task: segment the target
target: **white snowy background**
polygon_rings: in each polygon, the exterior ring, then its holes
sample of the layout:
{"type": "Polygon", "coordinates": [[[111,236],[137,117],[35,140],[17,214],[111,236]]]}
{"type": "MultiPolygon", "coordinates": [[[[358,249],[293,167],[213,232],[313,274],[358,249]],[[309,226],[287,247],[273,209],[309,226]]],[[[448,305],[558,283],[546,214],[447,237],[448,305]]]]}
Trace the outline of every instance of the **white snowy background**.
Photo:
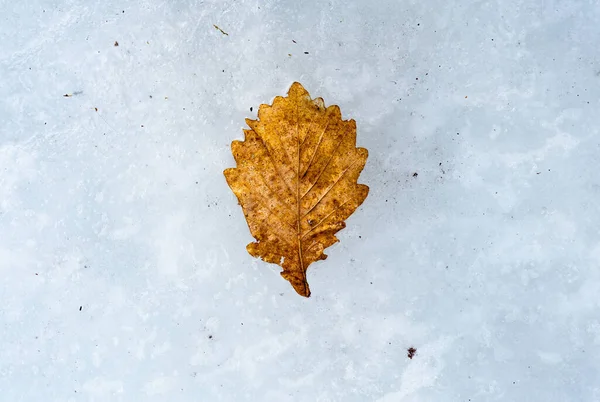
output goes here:
{"type": "Polygon", "coordinates": [[[0,8],[0,401],[545,401],[600,401],[600,50],[600,5],[597,0],[383,1],[2,1],[0,8]],[[370,186],[370,195],[339,234],[341,242],[328,249],[329,258],[308,269],[313,297],[302,299],[280,275],[278,267],[252,258],[244,248],[252,240],[242,213],[221,172],[233,164],[230,141],[242,138],[245,117],[255,117],[258,106],[284,94],[295,80],[358,123],[358,145],[369,149],[369,159],[360,181],[370,186]],[[412,361],[405,349],[418,348],[412,361]]]}

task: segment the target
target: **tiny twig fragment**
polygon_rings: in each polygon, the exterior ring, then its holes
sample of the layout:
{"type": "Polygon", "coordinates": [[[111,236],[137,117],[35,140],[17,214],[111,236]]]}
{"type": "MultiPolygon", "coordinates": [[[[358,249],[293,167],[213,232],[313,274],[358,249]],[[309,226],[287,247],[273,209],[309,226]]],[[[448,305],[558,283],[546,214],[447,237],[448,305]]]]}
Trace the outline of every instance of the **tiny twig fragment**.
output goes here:
{"type": "Polygon", "coordinates": [[[216,25],[214,23],[213,25],[214,27],[224,35],[225,35],[229,36],[227,32],[226,32],[222,29],[216,25]]]}

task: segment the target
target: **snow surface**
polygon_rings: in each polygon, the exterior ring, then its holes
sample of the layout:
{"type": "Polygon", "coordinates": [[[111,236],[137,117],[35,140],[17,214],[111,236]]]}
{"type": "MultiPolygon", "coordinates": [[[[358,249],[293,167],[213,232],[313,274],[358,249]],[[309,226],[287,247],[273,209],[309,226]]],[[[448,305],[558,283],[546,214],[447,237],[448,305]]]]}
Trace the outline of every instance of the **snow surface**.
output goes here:
{"type": "Polygon", "coordinates": [[[600,401],[600,158],[600,6],[597,0],[393,1],[83,1],[3,1],[0,10],[0,401],[21,401],[600,401]],[[258,106],[286,93],[292,81],[300,81],[314,97],[321,96],[358,124],[358,144],[371,152],[360,182],[370,185],[370,195],[339,234],[341,242],[328,249],[329,260],[312,265],[308,273],[313,296],[304,300],[278,275],[279,268],[252,258],[244,248],[252,239],[234,195],[227,186],[221,171],[234,165],[229,143],[242,137],[245,117],[255,117],[258,106]],[[412,361],[405,349],[418,348],[412,361]]]}

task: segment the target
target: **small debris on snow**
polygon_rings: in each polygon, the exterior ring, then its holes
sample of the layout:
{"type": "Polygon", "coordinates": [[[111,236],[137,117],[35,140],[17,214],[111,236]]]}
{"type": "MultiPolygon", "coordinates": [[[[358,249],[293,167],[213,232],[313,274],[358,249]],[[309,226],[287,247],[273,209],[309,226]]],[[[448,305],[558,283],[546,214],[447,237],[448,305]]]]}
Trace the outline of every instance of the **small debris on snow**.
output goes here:
{"type": "Polygon", "coordinates": [[[214,27],[224,35],[230,36],[227,34],[229,33],[227,33],[219,27],[217,25],[213,24],[214,27]]]}

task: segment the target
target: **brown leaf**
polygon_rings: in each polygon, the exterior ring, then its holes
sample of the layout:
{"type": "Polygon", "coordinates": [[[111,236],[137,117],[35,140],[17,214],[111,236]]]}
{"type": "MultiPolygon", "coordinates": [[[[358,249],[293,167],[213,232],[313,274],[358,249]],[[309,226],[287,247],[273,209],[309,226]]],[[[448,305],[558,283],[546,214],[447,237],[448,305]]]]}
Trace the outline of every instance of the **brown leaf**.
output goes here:
{"type": "Polygon", "coordinates": [[[298,294],[309,298],[310,292],[306,277],[306,270],[311,263],[325,259],[324,249],[337,242],[335,233],[345,227],[345,221],[366,198],[369,190],[366,185],[357,184],[357,180],[366,162],[368,151],[363,148],[356,148],[356,124],[354,120],[342,120],[339,107],[335,105],[326,107],[322,98],[311,99],[309,94],[300,83],[295,82],[291,87],[287,97],[276,97],[271,105],[259,105],[258,120],[245,119],[250,129],[244,129],[245,140],[232,142],[232,152],[238,167],[224,170],[225,178],[241,205],[252,235],[257,241],[247,245],[247,250],[251,255],[279,265],[283,268],[281,275],[290,282],[298,294]]]}

